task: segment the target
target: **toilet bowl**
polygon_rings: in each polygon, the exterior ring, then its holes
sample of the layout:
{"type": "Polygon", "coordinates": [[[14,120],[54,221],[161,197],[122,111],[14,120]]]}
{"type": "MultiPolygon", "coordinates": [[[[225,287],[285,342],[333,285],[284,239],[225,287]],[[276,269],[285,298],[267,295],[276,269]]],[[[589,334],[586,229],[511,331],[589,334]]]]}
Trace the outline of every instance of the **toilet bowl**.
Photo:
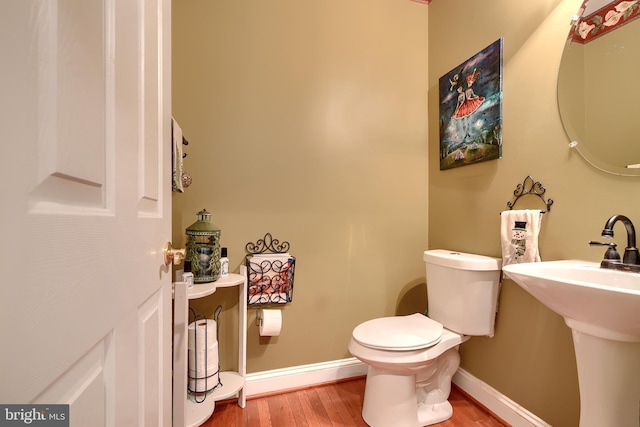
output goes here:
{"type": "Polygon", "coordinates": [[[459,366],[458,345],[470,338],[446,329],[439,323],[421,314],[380,318],[367,321],[355,328],[349,346],[350,353],[368,366],[362,416],[366,423],[373,427],[415,427],[433,424],[447,420],[452,416],[452,408],[448,400],[452,378],[459,366]]]}
{"type": "Polygon", "coordinates": [[[500,281],[501,259],[444,250],[424,251],[430,317],[418,313],[405,316],[382,317],[364,322],[354,329],[348,347],[352,355],[368,365],[362,415],[365,422],[372,427],[420,427],[445,421],[453,415],[453,409],[448,400],[451,388],[451,380],[460,365],[459,346],[473,335],[492,335],[493,331],[500,281]]]}

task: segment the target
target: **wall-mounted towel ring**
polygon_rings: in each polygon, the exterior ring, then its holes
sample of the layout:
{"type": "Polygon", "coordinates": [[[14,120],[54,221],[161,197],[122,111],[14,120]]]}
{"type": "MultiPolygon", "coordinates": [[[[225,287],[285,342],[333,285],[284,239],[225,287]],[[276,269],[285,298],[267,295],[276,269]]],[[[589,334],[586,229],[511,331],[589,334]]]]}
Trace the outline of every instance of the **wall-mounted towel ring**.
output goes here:
{"type": "Polygon", "coordinates": [[[511,210],[520,197],[528,195],[533,195],[538,197],[545,203],[547,210],[541,213],[549,212],[554,201],[550,198],[545,201],[544,194],[546,191],[545,187],[539,182],[533,180],[532,176],[527,176],[524,180],[522,184],[518,184],[513,193],[516,198],[512,201],[507,202],[507,207],[511,210]]]}

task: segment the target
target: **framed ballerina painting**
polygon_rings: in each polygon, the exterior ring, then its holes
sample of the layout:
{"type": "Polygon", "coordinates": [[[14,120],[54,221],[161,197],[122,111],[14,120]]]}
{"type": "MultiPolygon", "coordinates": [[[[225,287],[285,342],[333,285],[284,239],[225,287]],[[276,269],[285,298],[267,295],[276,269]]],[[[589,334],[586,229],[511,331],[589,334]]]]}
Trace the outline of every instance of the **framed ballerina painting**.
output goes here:
{"type": "Polygon", "coordinates": [[[444,170],[488,160],[500,159],[502,155],[502,82],[503,44],[502,37],[439,79],[440,170],[444,170]]]}

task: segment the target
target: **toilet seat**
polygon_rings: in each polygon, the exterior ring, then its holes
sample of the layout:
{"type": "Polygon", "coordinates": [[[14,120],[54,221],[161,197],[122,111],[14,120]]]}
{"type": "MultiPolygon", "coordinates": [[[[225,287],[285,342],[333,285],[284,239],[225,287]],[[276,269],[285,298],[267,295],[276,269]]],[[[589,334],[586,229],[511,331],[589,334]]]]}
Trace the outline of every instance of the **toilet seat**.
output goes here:
{"type": "Polygon", "coordinates": [[[421,314],[417,313],[406,316],[398,316],[378,318],[367,321],[357,326],[354,330],[352,336],[357,343],[370,348],[382,350],[401,351],[418,350],[433,346],[442,339],[443,325],[421,314]]]}

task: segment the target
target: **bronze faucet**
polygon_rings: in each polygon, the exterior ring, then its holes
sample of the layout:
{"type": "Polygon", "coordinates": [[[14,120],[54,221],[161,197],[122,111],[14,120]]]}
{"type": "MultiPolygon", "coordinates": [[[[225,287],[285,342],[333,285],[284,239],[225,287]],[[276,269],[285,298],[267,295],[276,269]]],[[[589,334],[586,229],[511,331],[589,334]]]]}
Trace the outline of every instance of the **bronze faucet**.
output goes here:
{"type": "Polygon", "coordinates": [[[623,264],[636,265],[640,264],[640,254],[636,245],[636,235],[633,223],[625,215],[614,215],[608,219],[602,232],[602,237],[611,238],[614,236],[613,227],[616,222],[621,221],[625,226],[627,234],[627,246],[625,249],[622,261],[623,264]]]}

